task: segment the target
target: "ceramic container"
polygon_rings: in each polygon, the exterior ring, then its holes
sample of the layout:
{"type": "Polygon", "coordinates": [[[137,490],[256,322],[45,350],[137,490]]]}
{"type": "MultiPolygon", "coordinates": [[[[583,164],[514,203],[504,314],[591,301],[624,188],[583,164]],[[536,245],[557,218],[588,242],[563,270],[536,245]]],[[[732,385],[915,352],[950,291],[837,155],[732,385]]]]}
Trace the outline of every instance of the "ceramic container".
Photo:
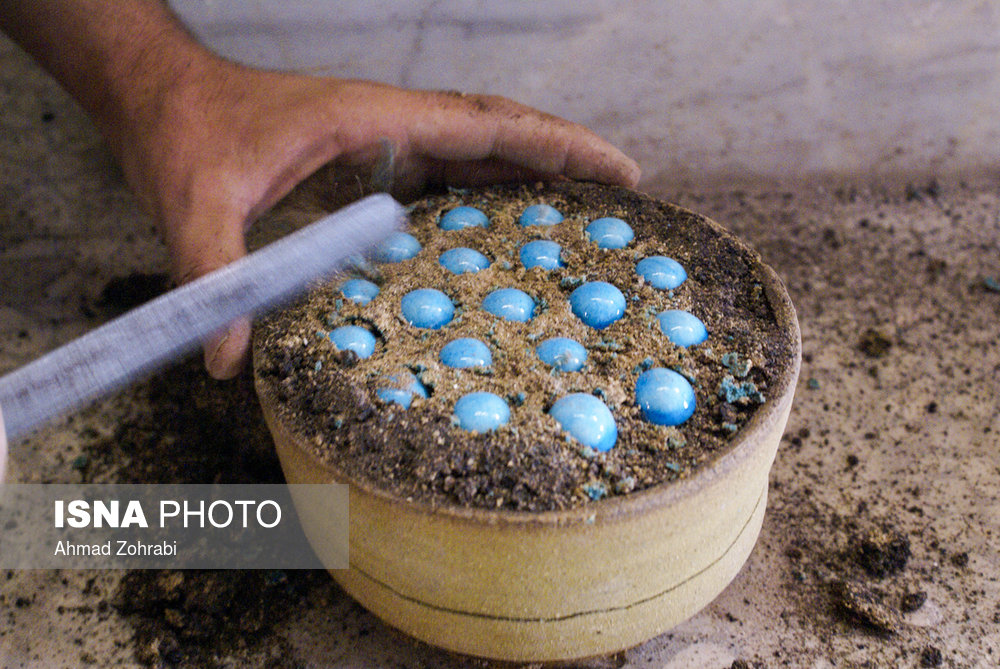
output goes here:
{"type": "MultiPolygon", "coordinates": [[[[290,424],[279,418],[275,399],[258,376],[257,389],[288,483],[346,482],[350,484],[350,568],[330,573],[348,593],[385,622],[425,642],[460,653],[506,661],[537,662],[568,660],[606,654],[628,648],[669,630],[710,603],[738,573],[753,548],[765,514],[769,472],[789,414],[800,365],[800,337],[794,309],[777,275],[764,265],[761,281],[777,320],[793,341],[791,359],[783,375],[768,386],[768,400],[741,429],[727,452],[687,478],[623,496],[607,498],[570,510],[533,513],[433,506],[403,500],[354,480],[314,457],[290,424]]],[[[322,560],[326,528],[322,510],[301,509],[307,533],[322,560]]]]}

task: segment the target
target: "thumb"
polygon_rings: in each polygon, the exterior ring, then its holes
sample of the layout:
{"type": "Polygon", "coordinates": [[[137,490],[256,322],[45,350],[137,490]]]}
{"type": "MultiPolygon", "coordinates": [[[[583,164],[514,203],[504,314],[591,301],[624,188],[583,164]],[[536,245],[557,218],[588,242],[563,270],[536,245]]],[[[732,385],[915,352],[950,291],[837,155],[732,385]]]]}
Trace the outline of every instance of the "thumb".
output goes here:
{"type": "MultiPolygon", "coordinates": [[[[231,217],[206,215],[167,229],[166,241],[171,255],[174,275],[178,284],[184,284],[222,267],[246,255],[246,249],[242,222],[231,217]]],[[[243,366],[249,346],[251,327],[249,317],[244,317],[230,323],[226,330],[217,333],[204,342],[204,357],[206,369],[211,376],[217,379],[228,379],[237,375],[243,366]]]]}

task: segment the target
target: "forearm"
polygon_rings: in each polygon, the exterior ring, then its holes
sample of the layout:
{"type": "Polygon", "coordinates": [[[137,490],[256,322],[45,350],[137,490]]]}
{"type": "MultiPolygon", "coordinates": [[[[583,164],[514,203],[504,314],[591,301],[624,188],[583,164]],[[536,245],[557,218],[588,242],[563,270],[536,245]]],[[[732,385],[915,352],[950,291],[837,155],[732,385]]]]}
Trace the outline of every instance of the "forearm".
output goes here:
{"type": "Polygon", "coordinates": [[[123,160],[123,145],[136,140],[135,130],[153,122],[162,114],[165,101],[190,82],[198,82],[206,69],[218,65],[218,59],[198,45],[160,0],[0,0],[0,27],[38,61],[84,108],[107,139],[116,155],[123,160]]]}

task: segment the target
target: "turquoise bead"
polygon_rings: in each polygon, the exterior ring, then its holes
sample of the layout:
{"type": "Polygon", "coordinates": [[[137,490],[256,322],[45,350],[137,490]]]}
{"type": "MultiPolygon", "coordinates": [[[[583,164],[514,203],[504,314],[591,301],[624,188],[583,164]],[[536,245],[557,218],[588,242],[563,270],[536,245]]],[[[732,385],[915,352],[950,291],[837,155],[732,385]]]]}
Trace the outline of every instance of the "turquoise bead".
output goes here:
{"type": "Polygon", "coordinates": [[[581,444],[602,452],[610,450],[615,444],[617,439],[617,426],[610,410],[600,399],[585,393],[574,393],[561,398],[554,403],[549,413],[561,426],[568,433],[581,444]]]}
{"type": "Polygon", "coordinates": [[[510,410],[508,404],[500,397],[490,392],[475,392],[463,396],[456,402],[454,411],[459,427],[474,432],[483,433],[492,431],[510,421],[510,410]]]}
{"type": "Polygon", "coordinates": [[[624,220],[614,217],[598,218],[587,226],[586,231],[588,238],[600,248],[607,249],[623,249],[634,239],[634,233],[632,229],[624,220]]]}
{"type": "Polygon", "coordinates": [[[447,250],[439,256],[439,263],[453,274],[476,273],[490,266],[490,260],[480,252],[470,248],[461,247],[447,250]]]}
{"type": "Polygon", "coordinates": [[[588,355],[586,348],[576,341],[568,338],[551,338],[544,341],[536,347],[536,352],[539,358],[546,364],[565,372],[575,372],[581,370],[585,363],[588,355]]]}
{"type": "Polygon", "coordinates": [[[683,347],[687,347],[704,342],[708,336],[707,330],[702,321],[689,312],[681,310],[668,310],[659,314],[658,318],[661,330],[673,344],[683,347]]]}
{"type": "Polygon", "coordinates": [[[625,314],[626,300],[620,290],[611,284],[603,282],[589,282],[575,289],[571,294],[569,299],[572,311],[585,324],[598,330],[602,330],[621,318],[625,314]]]}
{"type": "Polygon", "coordinates": [[[438,329],[449,323],[454,315],[454,306],[450,299],[441,291],[434,289],[417,289],[406,294],[401,301],[401,311],[405,320],[415,327],[430,329],[438,329]]]}
{"type": "Polygon", "coordinates": [[[403,232],[396,232],[391,235],[377,247],[376,254],[376,260],[380,262],[395,263],[410,259],[416,256],[421,249],[420,243],[413,235],[403,232]]]}
{"type": "Polygon", "coordinates": [[[487,345],[478,339],[470,338],[459,338],[451,341],[442,348],[439,354],[440,361],[447,366],[455,368],[486,367],[492,365],[492,355],[487,345]]]}
{"type": "Polygon", "coordinates": [[[662,290],[671,290],[680,286],[687,278],[686,271],[676,260],[662,256],[650,256],[640,261],[636,267],[637,273],[648,283],[655,288],[662,290]]]}
{"type": "Polygon", "coordinates": [[[439,225],[440,229],[448,231],[460,230],[469,227],[480,227],[487,228],[489,225],[489,219],[482,211],[474,207],[468,206],[459,206],[449,211],[440,218],[439,225]]]}
{"type": "Polygon", "coordinates": [[[553,241],[545,240],[535,240],[524,245],[521,249],[519,255],[522,265],[527,269],[538,267],[548,270],[556,269],[563,266],[561,258],[561,248],[559,244],[553,241]]]}
{"type": "Polygon", "coordinates": [[[551,206],[546,204],[538,204],[529,206],[525,209],[519,218],[520,225],[525,227],[534,225],[549,226],[558,224],[563,220],[563,216],[558,210],[551,206]]]}
{"type": "Polygon", "coordinates": [[[341,285],[340,289],[345,298],[362,305],[366,305],[380,293],[379,289],[377,285],[370,281],[363,279],[350,279],[341,285]]]}
{"type": "Polygon", "coordinates": [[[512,321],[527,322],[534,316],[535,302],[529,295],[518,289],[508,288],[495,290],[486,296],[482,302],[482,308],[493,315],[512,321]]]}
{"type": "Polygon", "coordinates": [[[687,379],[675,371],[663,368],[654,368],[644,372],[638,377],[635,388],[635,399],[646,420],[657,425],[674,426],[682,424],[692,416],[696,407],[696,400],[694,391],[687,379]]]}
{"type": "Polygon", "coordinates": [[[415,395],[424,398],[429,398],[427,389],[414,374],[408,371],[404,371],[398,374],[390,375],[385,378],[392,386],[377,389],[376,393],[379,398],[386,402],[393,402],[405,409],[409,408],[415,395]]]}
{"type": "Polygon", "coordinates": [[[376,341],[374,335],[365,328],[352,325],[338,327],[328,334],[330,340],[339,351],[353,351],[360,359],[368,358],[374,352],[376,341]]]}

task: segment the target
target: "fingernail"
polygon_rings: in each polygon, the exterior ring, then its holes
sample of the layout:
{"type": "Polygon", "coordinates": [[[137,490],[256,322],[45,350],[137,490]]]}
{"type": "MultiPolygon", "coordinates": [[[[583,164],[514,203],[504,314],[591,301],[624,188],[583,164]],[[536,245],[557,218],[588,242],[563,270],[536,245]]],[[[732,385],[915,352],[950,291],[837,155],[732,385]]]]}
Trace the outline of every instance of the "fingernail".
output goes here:
{"type": "Polygon", "coordinates": [[[249,319],[239,319],[230,324],[226,331],[218,334],[207,342],[205,348],[205,364],[207,372],[214,378],[220,380],[230,379],[238,375],[242,369],[247,354],[251,331],[251,325],[249,319]]]}

